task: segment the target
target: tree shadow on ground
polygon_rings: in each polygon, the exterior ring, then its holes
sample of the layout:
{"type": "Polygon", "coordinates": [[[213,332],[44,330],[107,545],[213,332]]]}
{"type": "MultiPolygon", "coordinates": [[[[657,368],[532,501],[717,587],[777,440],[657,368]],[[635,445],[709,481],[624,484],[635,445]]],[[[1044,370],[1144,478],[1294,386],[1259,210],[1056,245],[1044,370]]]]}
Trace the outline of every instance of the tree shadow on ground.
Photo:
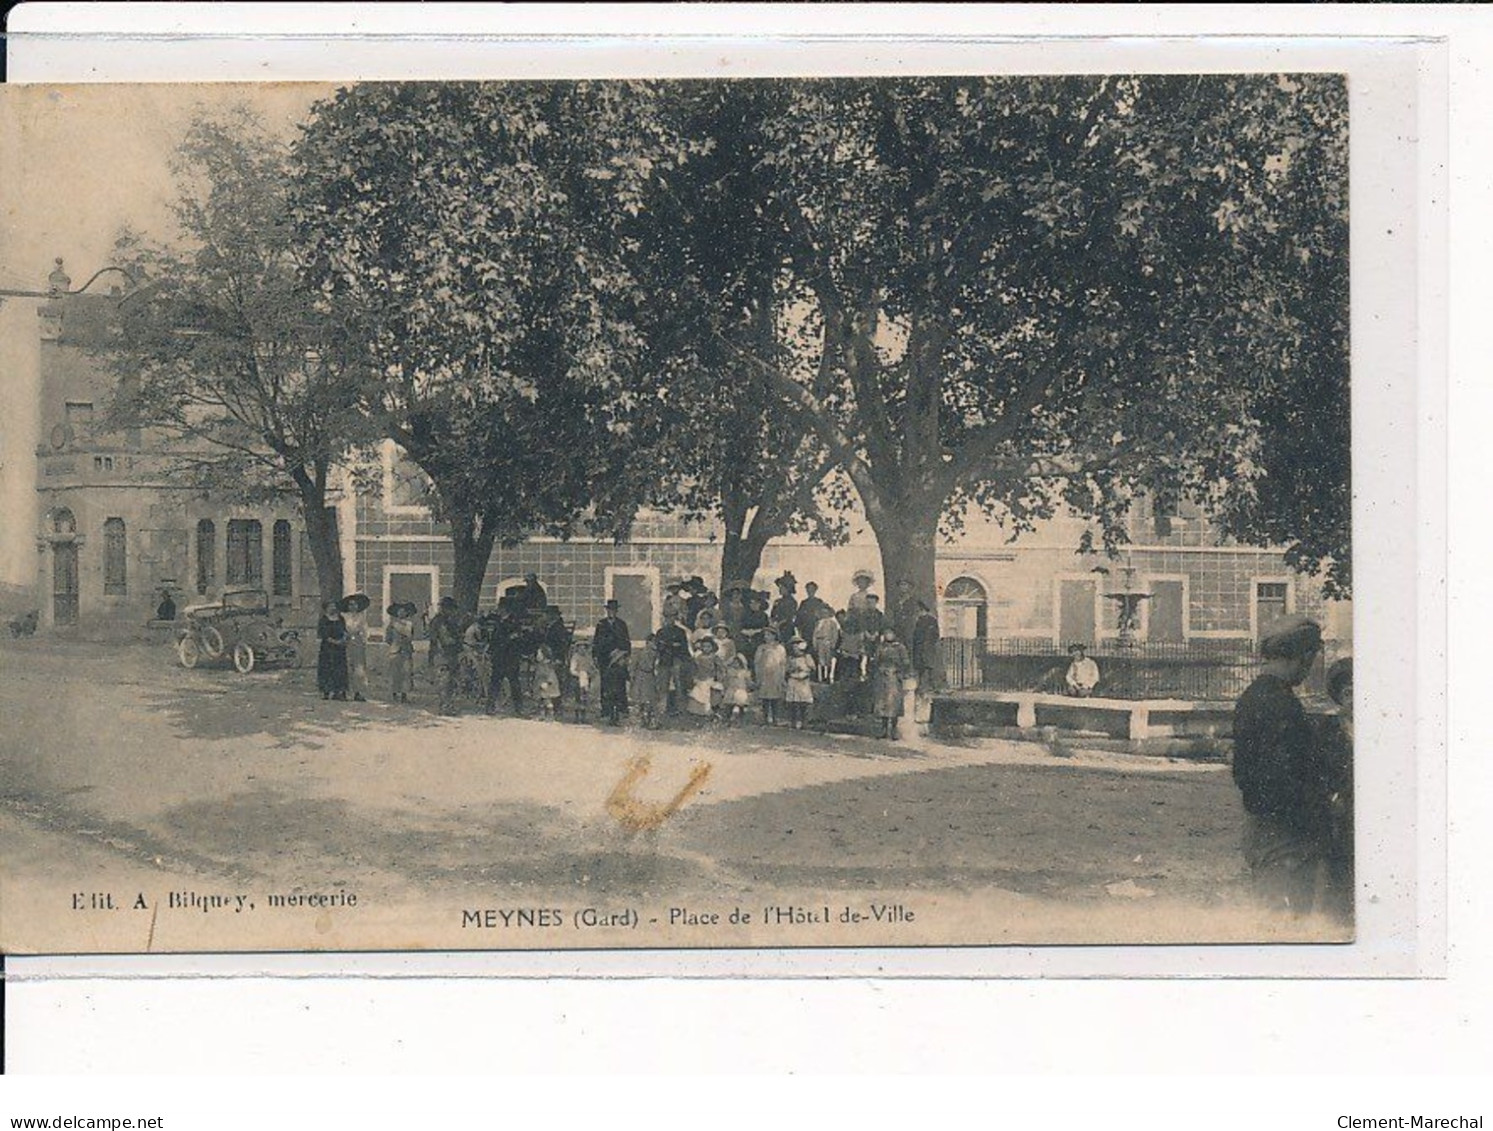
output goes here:
{"type": "Polygon", "coordinates": [[[363,702],[323,700],[290,673],[252,673],[244,677],[232,672],[218,678],[193,672],[194,679],[146,691],[141,698],[150,709],[161,714],[182,738],[228,739],[264,736],[278,748],[302,747],[315,749],[323,745],[319,739],[346,732],[372,728],[422,728],[440,726],[440,717],[418,706],[374,701],[363,702]]]}
{"type": "Polygon", "coordinates": [[[1232,785],[1223,776],[1157,772],[1140,776],[1091,768],[1076,772],[1067,766],[979,765],[808,786],[685,810],[675,818],[670,831],[681,847],[709,852],[723,869],[755,882],[776,886],[816,888],[902,887],[975,890],[996,887],[1033,895],[1089,895],[1104,898],[1104,885],[1129,879],[1149,889],[1206,900],[1237,883],[1243,868],[1238,849],[1242,823],[1232,785]]]}
{"type": "Polygon", "coordinates": [[[830,757],[892,762],[915,762],[929,759],[928,752],[905,743],[837,732],[828,733],[811,726],[796,731],[786,726],[769,727],[753,723],[729,726],[688,716],[669,719],[655,730],[633,723],[620,727],[586,724],[567,724],[579,730],[592,729],[608,735],[626,735],[653,745],[731,753],[772,753],[808,757],[830,757]]]}
{"type": "Polygon", "coordinates": [[[511,898],[529,889],[551,893],[568,887],[608,895],[635,895],[699,881],[704,870],[699,863],[658,852],[653,840],[627,837],[609,826],[584,824],[551,805],[521,802],[495,803],[454,815],[367,813],[340,799],[294,798],[267,788],[176,806],[152,822],[168,840],[201,859],[232,860],[238,867],[282,881],[298,875],[317,887],[357,887],[371,876],[378,882],[392,879],[427,891],[435,886],[483,889],[495,897],[511,898]]]}

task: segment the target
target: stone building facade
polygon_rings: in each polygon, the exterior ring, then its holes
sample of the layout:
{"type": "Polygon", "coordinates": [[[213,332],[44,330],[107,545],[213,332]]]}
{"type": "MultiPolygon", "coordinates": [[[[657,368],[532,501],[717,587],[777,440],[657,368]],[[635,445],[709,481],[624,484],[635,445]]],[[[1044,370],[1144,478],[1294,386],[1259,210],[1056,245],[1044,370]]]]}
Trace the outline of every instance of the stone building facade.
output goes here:
{"type": "Polygon", "coordinates": [[[101,356],[116,326],[119,295],[65,295],[69,281],[60,269],[49,279],[54,296],[40,304],[39,393],[34,526],[37,561],[35,603],[42,628],[93,636],[137,633],[153,618],[167,592],[178,609],[219,599],[226,589],[264,588],[287,617],[302,619],[304,602],[315,600],[316,574],[305,548],[304,529],[294,497],[254,506],[181,487],[177,461],[185,453],[151,430],[111,430],[106,419],[116,380],[101,356]]]}

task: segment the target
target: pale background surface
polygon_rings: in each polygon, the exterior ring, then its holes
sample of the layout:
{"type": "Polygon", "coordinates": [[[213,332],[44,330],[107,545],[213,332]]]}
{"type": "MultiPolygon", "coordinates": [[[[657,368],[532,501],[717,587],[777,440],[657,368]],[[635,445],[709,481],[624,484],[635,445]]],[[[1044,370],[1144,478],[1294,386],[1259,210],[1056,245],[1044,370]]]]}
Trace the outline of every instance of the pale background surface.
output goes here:
{"type": "MultiPolygon", "coordinates": [[[[1490,1041],[1486,972],[1488,902],[1474,897],[1488,877],[1487,821],[1477,813],[1490,791],[1475,733],[1453,715],[1453,791],[1448,806],[1455,837],[1451,888],[1450,981],[1349,986],[1315,983],[1009,982],[977,985],[840,982],[721,983],[98,981],[11,983],[11,1068],[699,1068],[1186,1072],[1234,1070],[1392,1073],[1481,1070],[1490,1041]],[[448,1036],[432,1044],[404,1039],[438,1022],[448,1036]],[[314,1031],[291,1023],[309,1010],[321,1022],[314,1031]],[[133,1024],[148,1017],[145,1041],[133,1024]]],[[[1360,34],[1452,30],[1453,129],[1457,157],[1452,245],[1455,437],[1473,439],[1488,411],[1477,365],[1492,349],[1473,271],[1492,253],[1486,142],[1478,133],[1479,109],[1493,97],[1485,67],[1493,40],[1482,12],[1431,10],[921,12],[880,14],[875,30],[1357,31],[1360,34]]],[[[1472,591],[1453,594],[1453,648],[1487,637],[1472,591]]],[[[1454,452],[1453,502],[1470,505],[1480,469],[1476,453],[1454,452]]],[[[1487,527],[1454,526],[1460,573],[1482,557],[1487,527]]],[[[309,78],[311,53],[272,53],[279,63],[239,73],[309,78]]],[[[1333,1126],[1325,1113],[1392,1114],[1355,1086],[1352,1104],[1323,1107],[1323,1119],[1299,1125],[1333,1126]]],[[[1404,1107],[1456,1113],[1432,1093],[1404,1093],[1404,1107]]],[[[1420,552],[1445,535],[1432,500],[1420,552]]],[[[646,27],[648,18],[587,12],[628,31],[646,27]]],[[[1420,656],[1418,672],[1434,689],[1439,681],[1435,653],[1420,656]]],[[[194,57],[216,77],[230,76],[211,51],[194,57]]],[[[1437,398],[1426,389],[1412,419],[1424,420],[1437,398]]],[[[1460,666],[1454,685],[1476,681],[1475,661],[1460,666]]],[[[416,54],[407,47],[384,56],[406,67],[416,54]]],[[[128,70],[143,66],[141,46],[125,51],[128,70]]],[[[705,21],[730,20],[726,10],[690,14],[705,21]]],[[[864,9],[841,25],[873,27],[864,9]]],[[[813,24],[834,15],[825,9],[796,17],[813,24]]],[[[1421,467],[1435,469],[1436,431],[1421,467]]],[[[1223,1103],[1243,1115],[1236,1085],[1223,1103]]],[[[504,10],[505,31],[526,17],[504,10]]]]}

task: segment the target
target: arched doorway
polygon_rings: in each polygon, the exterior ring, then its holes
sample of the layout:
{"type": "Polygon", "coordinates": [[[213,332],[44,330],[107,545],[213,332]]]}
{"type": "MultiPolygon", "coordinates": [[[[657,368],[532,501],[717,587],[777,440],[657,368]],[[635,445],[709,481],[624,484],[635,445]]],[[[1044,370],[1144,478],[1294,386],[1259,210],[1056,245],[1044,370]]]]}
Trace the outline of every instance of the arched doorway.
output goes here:
{"type": "Polygon", "coordinates": [[[983,585],[972,577],[962,576],[952,581],[945,587],[943,595],[943,635],[959,639],[984,639],[988,634],[988,595],[983,585]]]}
{"type": "Polygon", "coordinates": [[[79,584],[78,545],[76,539],[76,521],[72,511],[66,507],[57,507],[50,514],[50,539],[53,561],[52,575],[54,604],[53,611],[54,626],[69,626],[77,624],[79,613],[79,584]]]}

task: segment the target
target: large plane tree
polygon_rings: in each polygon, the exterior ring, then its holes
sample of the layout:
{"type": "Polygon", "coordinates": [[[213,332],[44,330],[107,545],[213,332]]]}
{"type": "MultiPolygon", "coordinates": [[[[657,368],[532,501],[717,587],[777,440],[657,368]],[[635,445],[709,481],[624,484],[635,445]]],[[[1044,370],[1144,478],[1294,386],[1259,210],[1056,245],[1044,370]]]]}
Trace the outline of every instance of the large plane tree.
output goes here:
{"type": "Polygon", "coordinates": [[[245,108],[199,117],[189,126],[173,161],[179,189],[175,232],[122,232],[114,258],[141,286],[120,307],[120,332],[105,351],[120,383],[110,412],[116,425],[156,429],[165,457],[182,480],[219,494],[256,500],[292,493],[299,501],[322,598],[338,597],[342,590],[343,565],[332,498],[334,470],[350,449],[369,438],[365,419],[357,410],[357,362],[341,354],[334,313],[324,296],[302,285],[302,249],[293,232],[287,202],[289,147],[245,108]]]}
{"type": "MultiPolygon", "coordinates": [[[[757,120],[734,127],[754,152],[737,222],[722,210],[681,210],[701,262],[751,231],[753,254],[715,271],[715,301],[681,306],[680,335],[708,339],[775,389],[778,447],[805,431],[845,470],[877,536],[888,587],[905,578],[931,602],[938,533],[976,505],[1017,531],[1065,506],[1091,519],[1104,545],[1124,541],[1126,512],[1139,491],[1199,498],[1239,536],[1285,545],[1298,567],[1329,566],[1340,587],[1348,585],[1346,89],[1338,76],[1166,76],[825,80],[763,83],[757,120]],[[752,315],[741,288],[769,294],[781,334],[769,352],[740,333],[752,315]]],[[[685,180],[660,162],[651,186],[666,201],[685,180]]]]}
{"type": "Polygon", "coordinates": [[[630,187],[647,169],[643,138],[628,113],[638,94],[627,84],[402,83],[351,87],[315,107],[297,152],[296,216],[310,283],[347,311],[345,349],[364,363],[362,409],[429,475],[434,516],[448,525],[455,555],[454,598],[467,611],[475,608],[493,546],[533,533],[624,531],[636,501],[627,391],[617,378],[633,370],[638,338],[630,313],[640,298],[605,237],[612,217],[631,205],[630,187]]]}

